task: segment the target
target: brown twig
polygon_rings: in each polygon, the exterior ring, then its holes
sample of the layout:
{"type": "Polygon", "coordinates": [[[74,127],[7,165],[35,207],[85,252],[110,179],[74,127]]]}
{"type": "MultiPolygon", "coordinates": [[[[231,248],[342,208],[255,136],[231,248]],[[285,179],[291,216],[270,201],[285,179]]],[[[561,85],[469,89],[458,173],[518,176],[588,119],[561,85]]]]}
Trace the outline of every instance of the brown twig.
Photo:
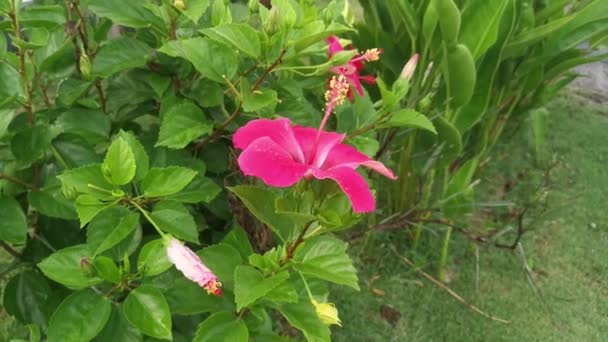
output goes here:
{"type": "Polygon", "coordinates": [[[14,183],[22,186],[26,188],[33,190],[37,188],[33,185],[19,179],[10,175],[2,173],[0,173],[0,180],[3,179],[7,180],[14,183]]]}
{"type": "Polygon", "coordinates": [[[294,254],[297,249],[302,243],[304,240],[305,235],[308,231],[314,222],[315,221],[310,221],[303,229],[293,244],[290,244],[287,248],[286,254],[285,256],[281,261],[281,265],[283,265],[290,261],[294,256],[294,254]]]}
{"type": "MultiPolygon", "coordinates": [[[[17,44],[13,43],[17,50],[19,61],[19,72],[21,79],[23,88],[26,98],[24,107],[28,117],[27,120],[29,126],[34,126],[34,115],[32,107],[32,88],[27,77],[26,68],[26,51],[17,44]]],[[[23,39],[19,22],[16,13],[15,0],[10,0],[10,11],[8,14],[11,20],[12,29],[17,41],[22,41],[23,39]]]]}
{"type": "Polygon", "coordinates": [[[5,242],[0,240],[0,246],[7,252],[17,259],[21,260],[23,259],[23,255],[5,242]]]}
{"type": "MultiPolygon", "coordinates": [[[[194,151],[198,151],[209,144],[211,142],[217,139],[228,126],[241,114],[242,102],[240,102],[235,111],[208,137],[194,146],[194,151]]],[[[284,57],[287,52],[287,49],[283,49],[278,57],[270,66],[266,68],[261,76],[257,80],[254,84],[251,90],[253,91],[257,90],[268,75],[278,66],[282,63],[284,57]]]]}
{"type": "Polygon", "coordinates": [[[489,319],[505,324],[509,324],[510,321],[494,316],[482,310],[476,306],[468,302],[462,297],[441,282],[422,270],[417,267],[412,261],[398,253],[395,248],[392,246],[390,247],[397,256],[399,258],[406,264],[414,269],[414,271],[418,273],[431,282],[451,295],[451,296],[471,310],[489,319]]]}

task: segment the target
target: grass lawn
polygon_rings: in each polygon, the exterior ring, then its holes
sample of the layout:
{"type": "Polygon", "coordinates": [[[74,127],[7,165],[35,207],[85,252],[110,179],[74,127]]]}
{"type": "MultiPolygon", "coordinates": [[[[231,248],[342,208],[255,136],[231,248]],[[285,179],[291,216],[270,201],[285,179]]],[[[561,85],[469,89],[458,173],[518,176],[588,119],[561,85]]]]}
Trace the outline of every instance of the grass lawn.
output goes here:
{"type": "MultiPolygon", "coordinates": [[[[391,246],[395,246],[401,254],[415,258],[429,274],[436,275],[436,262],[444,227],[429,226],[428,239],[415,253],[410,250],[403,232],[375,233],[365,246],[363,241],[356,243],[351,251],[357,262],[361,280],[361,292],[340,288],[334,288],[333,299],[338,306],[344,327],[333,329],[334,341],[606,341],[608,336],[608,173],[605,169],[608,165],[608,105],[600,105],[574,94],[565,94],[550,104],[545,146],[545,162],[536,162],[530,125],[527,121],[513,137],[507,132],[503,143],[496,147],[494,158],[478,177],[483,181],[477,194],[481,201],[508,201],[523,203],[536,193],[537,186],[548,179],[547,211],[531,210],[524,221],[524,227],[531,229],[522,240],[524,258],[519,249],[514,251],[479,245],[478,251],[463,235],[456,233],[450,246],[449,287],[473,304],[490,314],[511,321],[504,324],[488,319],[470,310],[447,293],[419,275],[397,258],[391,246]],[[555,163],[548,178],[544,177],[547,165],[555,163]],[[523,266],[525,260],[532,271],[526,272],[523,266]]],[[[498,228],[516,224],[515,220],[505,219],[505,208],[494,210],[498,228]]],[[[470,229],[478,230],[488,222],[472,217],[470,229]]],[[[512,238],[514,234],[509,232],[504,239],[512,238]]],[[[491,215],[479,215],[490,221],[491,215]]]]}

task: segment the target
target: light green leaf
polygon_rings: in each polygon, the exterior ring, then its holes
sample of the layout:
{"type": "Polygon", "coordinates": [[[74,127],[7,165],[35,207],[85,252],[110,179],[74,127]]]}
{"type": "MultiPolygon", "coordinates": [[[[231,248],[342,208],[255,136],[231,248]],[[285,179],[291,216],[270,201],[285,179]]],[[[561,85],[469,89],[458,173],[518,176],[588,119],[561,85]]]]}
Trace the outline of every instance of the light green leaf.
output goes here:
{"type": "Polygon", "coordinates": [[[437,134],[437,133],[433,124],[425,115],[418,112],[412,109],[402,109],[392,114],[389,119],[385,122],[379,125],[379,127],[411,127],[423,129],[431,132],[437,134]]]}
{"type": "Polygon", "coordinates": [[[162,293],[155,288],[147,285],[142,285],[130,293],[123,304],[123,308],[126,319],[145,334],[159,339],[172,340],[172,322],[169,307],[162,293]]]}
{"type": "Polygon", "coordinates": [[[258,32],[248,25],[240,24],[225,24],[201,30],[202,33],[208,36],[212,39],[232,47],[241,51],[253,58],[258,58],[261,53],[261,45],[258,32]]]}
{"type": "Polygon", "coordinates": [[[222,243],[232,246],[235,250],[239,251],[243,259],[247,260],[250,255],[254,253],[253,248],[246,233],[244,229],[236,224],[235,224],[231,231],[226,235],[222,241],[222,243]]]}
{"type": "Polygon", "coordinates": [[[182,240],[199,243],[197,226],[193,217],[185,206],[179,202],[175,201],[161,201],[155,205],[151,215],[154,220],[162,230],[182,240]]]}
{"type": "Polygon", "coordinates": [[[118,133],[118,137],[123,139],[129,146],[134,155],[136,165],[136,169],[135,180],[141,180],[146,174],[149,170],[150,164],[149,158],[147,153],[143,146],[135,136],[135,135],[130,132],[126,132],[122,130],[118,133]]]}
{"type": "Polygon", "coordinates": [[[120,283],[120,272],[117,266],[114,261],[110,258],[103,256],[99,256],[94,259],[93,265],[96,271],[98,276],[107,281],[116,284],[120,283]]]}
{"type": "Polygon", "coordinates": [[[243,261],[238,251],[227,244],[219,243],[202,249],[197,252],[203,263],[211,270],[212,270],[227,289],[233,289],[235,280],[234,281],[235,268],[239,265],[241,265],[243,261]]]}
{"type": "Polygon", "coordinates": [[[188,0],[186,3],[186,8],[182,12],[183,14],[195,23],[197,23],[204,13],[209,6],[209,0],[188,0]]]}
{"type": "Polygon", "coordinates": [[[100,17],[106,17],[116,24],[124,26],[136,28],[157,27],[163,27],[163,23],[160,18],[157,17],[145,6],[146,2],[125,2],[121,0],[86,0],[87,8],[100,17]]]}
{"type": "Polygon", "coordinates": [[[28,227],[26,217],[19,203],[13,197],[0,197],[0,240],[10,243],[17,244],[24,244],[26,241],[28,227]]]}
{"type": "Polygon", "coordinates": [[[191,102],[185,102],[174,106],[164,113],[160,129],[158,141],[155,146],[164,146],[175,149],[181,149],[194,140],[212,131],[213,126],[205,117],[203,111],[191,102]]]}
{"type": "Polygon", "coordinates": [[[111,305],[108,299],[89,290],[85,290],[75,293],[66,298],[59,306],[49,321],[48,335],[48,342],[80,341],[89,341],[99,334],[107,322],[110,317],[111,311],[111,305]]]}
{"type": "Polygon", "coordinates": [[[110,207],[116,204],[118,200],[111,202],[105,202],[94,196],[89,195],[81,195],[76,198],[76,208],[80,222],[81,229],[83,227],[93,219],[101,212],[105,209],[110,207]]]}
{"type": "Polygon", "coordinates": [[[240,265],[235,270],[235,299],[237,306],[237,312],[244,308],[252,304],[258,299],[262,298],[272,290],[288,279],[289,279],[289,272],[284,271],[264,279],[263,275],[252,266],[240,265]]]}
{"type": "Polygon", "coordinates": [[[222,44],[206,38],[199,37],[181,41],[181,44],[185,58],[192,63],[197,70],[204,76],[214,81],[221,83],[225,83],[224,76],[230,79],[236,74],[238,63],[237,56],[234,50],[229,48],[222,44]]]}
{"type": "Polygon", "coordinates": [[[467,46],[471,52],[476,61],[496,42],[502,16],[509,0],[473,0],[466,9],[463,14],[462,25],[459,41],[467,46]]]}
{"type": "Polygon", "coordinates": [[[78,194],[89,193],[97,193],[88,185],[93,185],[93,186],[111,191],[112,185],[106,180],[101,171],[101,164],[95,164],[65,171],[60,175],[57,176],[60,180],[62,184],[62,191],[67,198],[75,198],[78,194]]]}
{"type": "Polygon", "coordinates": [[[247,112],[255,112],[270,106],[273,106],[272,110],[276,105],[278,101],[278,95],[276,91],[272,89],[268,89],[258,90],[252,91],[249,83],[243,78],[242,85],[242,91],[243,101],[242,105],[244,110],[247,112]]]}
{"type": "Polygon", "coordinates": [[[113,184],[118,185],[124,185],[130,182],[134,178],[136,171],[136,166],[135,157],[128,143],[123,138],[119,137],[114,140],[108,149],[106,156],[102,165],[102,171],[107,180],[113,184]]]}
{"type": "Polygon", "coordinates": [[[137,261],[137,269],[146,276],[152,276],[160,274],[168,270],[173,265],[167,256],[166,249],[162,239],[158,239],[150,241],[143,246],[139,254],[137,261]]]}
{"type": "Polygon", "coordinates": [[[143,192],[146,197],[157,197],[168,196],[177,193],[183,189],[193,180],[197,173],[197,171],[182,167],[172,166],[173,167],[161,168],[151,168],[142,181],[141,185],[143,192]]]}
{"type": "Polygon", "coordinates": [[[193,204],[200,203],[209,203],[221,192],[221,188],[212,180],[206,177],[199,176],[194,178],[194,180],[178,193],[169,196],[166,198],[180,202],[193,204]]]}
{"type": "Polygon", "coordinates": [[[92,256],[98,255],[118,244],[130,235],[130,233],[139,226],[139,214],[130,212],[127,208],[118,206],[105,210],[92,220],[87,228],[87,242],[92,256]]]}
{"type": "Polygon", "coordinates": [[[96,55],[92,65],[92,74],[104,78],[108,78],[114,74],[125,70],[144,67],[152,52],[151,48],[144,43],[133,38],[125,37],[110,40],[108,44],[103,46],[96,55]]]}
{"type": "Polygon", "coordinates": [[[100,278],[88,276],[80,267],[80,263],[82,259],[92,259],[87,245],[82,244],[69,247],[55,252],[38,264],[41,271],[49,278],[70,288],[83,288],[96,285],[103,281],[100,278]]]}
{"type": "Polygon", "coordinates": [[[200,324],[194,337],[193,342],[211,342],[220,341],[241,342],[245,342],[249,341],[249,333],[246,325],[244,321],[236,317],[233,313],[226,311],[221,311],[213,314],[200,324]]]}
{"type": "Polygon", "coordinates": [[[296,304],[287,304],[283,305],[278,308],[279,312],[284,316],[291,325],[301,331],[309,342],[328,342],[331,340],[329,327],[320,321],[312,304],[308,300],[303,300],[296,304]]]}

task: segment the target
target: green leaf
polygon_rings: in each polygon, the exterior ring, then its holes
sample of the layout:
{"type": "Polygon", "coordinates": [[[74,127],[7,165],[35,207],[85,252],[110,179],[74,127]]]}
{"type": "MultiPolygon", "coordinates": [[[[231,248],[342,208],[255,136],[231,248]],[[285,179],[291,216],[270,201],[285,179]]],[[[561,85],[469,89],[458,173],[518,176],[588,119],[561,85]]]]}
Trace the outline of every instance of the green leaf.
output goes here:
{"type": "Polygon", "coordinates": [[[103,46],[96,55],[92,65],[92,74],[103,78],[107,78],[121,71],[137,68],[143,68],[146,64],[152,52],[151,48],[144,43],[133,38],[125,37],[110,40],[108,44],[103,46]]]}
{"type": "Polygon", "coordinates": [[[146,276],[152,276],[160,274],[168,270],[173,265],[167,256],[166,249],[162,239],[158,239],[150,241],[143,246],[139,254],[137,261],[137,269],[146,276]]]}
{"type": "Polygon", "coordinates": [[[9,125],[13,119],[15,115],[14,110],[8,109],[4,109],[0,110],[0,138],[2,138],[6,133],[9,125]]]}
{"type": "Polygon", "coordinates": [[[177,278],[169,289],[165,291],[165,295],[171,310],[172,314],[187,315],[193,315],[201,313],[216,312],[222,310],[234,310],[233,298],[225,291],[222,296],[209,295],[197,284],[186,278],[177,278]]]}
{"type": "Polygon", "coordinates": [[[89,185],[93,185],[95,187],[105,189],[109,191],[113,188],[111,184],[104,177],[101,170],[101,164],[96,164],[65,171],[60,175],[57,176],[60,180],[62,184],[62,192],[69,198],[75,198],[77,194],[90,193],[96,193],[89,185]]]}
{"type": "Polygon", "coordinates": [[[141,185],[143,192],[146,197],[157,197],[168,196],[177,193],[183,189],[193,180],[197,173],[197,171],[182,167],[172,166],[173,167],[159,168],[151,168],[142,181],[141,185]]]}
{"type": "Polygon", "coordinates": [[[113,206],[119,201],[109,202],[105,202],[94,196],[88,195],[81,195],[76,198],[76,208],[80,222],[80,227],[83,227],[97,216],[101,212],[105,209],[113,206]]]}
{"type": "Polygon", "coordinates": [[[150,10],[146,8],[146,2],[125,2],[121,0],[86,0],[87,8],[100,17],[106,17],[116,24],[124,26],[136,28],[157,27],[163,27],[163,23],[161,19],[155,16],[150,10]]]}
{"type": "Polygon", "coordinates": [[[222,241],[222,243],[232,246],[235,250],[239,251],[243,259],[247,260],[250,255],[254,253],[253,248],[245,231],[241,226],[235,225],[222,241]]]}
{"type": "Polygon", "coordinates": [[[479,59],[497,40],[501,19],[509,0],[473,0],[463,13],[462,26],[459,41],[468,47],[472,54],[475,60],[479,59]]]}
{"type": "Polygon", "coordinates": [[[118,185],[124,185],[130,182],[134,178],[136,171],[136,166],[135,157],[128,143],[123,138],[119,137],[114,140],[108,149],[106,156],[102,165],[102,171],[107,180],[113,184],[118,185]]]}
{"type": "Polygon", "coordinates": [[[306,240],[303,246],[296,251],[294,267],[302,273],[307,274],[335,283],[349,286],[359,291],[356,270],[354,267],[351,259],[346,252],[347,244],[340,240],[329,236],[320,236],[306,240]]]}
{"type": "Polygon", "coordinates": [[[183,50],[183,57],[192,63],[196,69],[204,76],[216,82],[225,83],[224,76],[230,79],[236,74],[238,63],[237,56],[234,50],[229,48],[222,44],[206,38],[199,37],[181,41],[181,46],[183,50]]]}
{"type": "Polygon", "coordinates": [[[128,237],[131,232],[139,226],[139,214],[130,212],[129,210],[123,207],[116,207],[105,210],[92,220],[87,229],[87,243],[93,256],[97,256],[115,246],[128,237]]]}
{"type": "Polygon", "coordinates": [[[259,57],[261,53],[261,45],[258,32],[248,25],[242,24],[225,24],[201,30],[202,33],[208,36],[212,39],[232,47],[241,51],[254,59],[259,57]]]}
{"type": "Polygon", "coordinates": [[[256,186],[236,186],[228,188],[228,189],[241,199],[254,216],[267,225],[283,240],[289,236],[294,227],[292,220],[290,220],[288,215],[277,213],[275,209],[276,196],[270,189],[256,186]]]}
{"type": "Polygon", "coordinates": [[[249,341],[249,334],[247,326],[243,320],[237,318],[233,313],[226,311],[221,311],[213,314],[200,324],[194,337],[193,342],[209,342],[220,341],[243,342],[249,341]]]}
{"type": "Polygon", "coordinates": [[[141,332],[127,321],[121,308],[119,307],[113,309],[110,318],[104,328],[97,337],[95,341],[100,342],[112,341],[129,342],[141,342],[143,337],[141,332]]]}
{"type": "Polygon", "coordinates": [[[49,29],[64,25],[66,21],[64,8],[62,6],[54,5],[39,5],[35,6],[27,6],[25,11],[21,11],[19,14],[19,22],[26,27],[45,27],[49,29]]]}
{"type": "Polygon", "coordinates": [[[430,120],[424,115],[412,109],[403,109],[396,112],[391,115],[390,119],[378,126],[381,127],[411,127],[423,129],[431,132],[437,134],[434,126],[430,120]]]}
{"type": "Polygon", "coordinates": [[[241,82],[242,87],[243,105],[242,103],[243,109],[247,112],[255,112],[270,106],[276,106],[278,99],[278,95],[276,91],[271,89],[267,89],[259,90],[252,91],[250,85],[244,78],[241,82]]]}
{"type": "Polygon", "coordinates": [[[0,240],[10,243],[17,244],[24,244],[26,241],[28,227],[26,217],[19,203],[13,197],[0,197],[0,240]]]}
{"type": "Polygon", "coordinates": [[[175,149],[182,149],[194,140],[210,132],[213,128],[211,123],[207,121],[204,114],[200,108],[190,102],[184,102],[171,107],[163,116],[158,139],[156,146],[164,146],[175,149]]]}
{"type": "Polygon", "coordinates": [[[36,208],[40,213],[46,216],[65,219],[68,220],[73,220],[78,219],[74,204],[65,197],[61,191],[60,185],[57,182],[38,191],[33,191],[28,193],[28,201],[32,207],[36,208]]]}
{"type": "Polygon", "coordinates": [[[252,266],[240,265],[235,270],[235,299],[237,306],[237,311],[249,306],[259,299],[262,298],[272,290],[288,279],[289,279],[289,274],[286,270],[282,272],[264,279],[263,275],[252,266]]]}
{"type": "Polygon", "coordinates": [[[223,284],[225,288],[232,289],[234,286],[234,273],[237,266],[242,264],[243,261],[238,251],[228,245],[220,243],[205,248],[197,252],[197,253],[203,262],[219,279],[223,284]]]}
{"type": "Polygon", "coordinates": [[[37,265],[43,273],[49,278],[70,288],[83,288],[96,285],[103,281],[100,278],[88,276],[80,267],[81,259],[92,259],[87,245],[81,244],[62,249],[52,254],[37,265]]]}
{"type": "Polygon", "coordinates": [[[187,208],[182,204],[176,201],[161,201],[155,205],[151,215],[154,220],[162,230],[182,240],[199,243],[197,225],[187,208]]]}
{"type": "Polygon", "coordinates": [[[209,6],[209,0],[188,0],[186,4],[186,8],[182,12],[183,14],[195,23],[197,23],[204,13],[209,6]]]}
{"type": "Polygon", "coordinates": [[[91,81],[70,78],[66,79],[59,84],[58,94],[58,98],[59,102],[67,106],[72,106],[74,103],[85,95],[92,84],[91,81]]]}
{"type": "Polygon", "coordinates": [[[169,307],[162,293],[155,288],[147,285],[142,285],[130,293],[123,304],[123,308],[126,319],[145,334],[152,337],[168,340],[172,340],[172,322],[169,307]]]}
{"type": "Polygon", "coordinates": [[[111,126],[111,121],[110,117],[102,112],[97,110],[81,109],[73,108],[62,113],[55,121],[55,126],[63,132],[75,134],[80,136],[93,145],[105,140],[109,137],[111,126]]]}
{"type": "Polygon", "coordinates": [[[39,325],[45,328],[48,320],[48,314],[45,306],[48,298],[53,294],[45,278],[35,271],[31,270],[27,270],[17,274],[8,281],[4,290],[4,295],[3,304],[7,313],[15,317],[23,324],[34,323],[39,325]]]}
{"type": "Polygon", "coordinates": [[[471,183],[479,162],[478,158],[473,158],[460,167],[452,176],[445,191],[441,205],[447,217],[455,218],[460,217],[473,209],[473,197],[472,199],[473,189],[471,183]]]}
{"type": "Polygon", "coordinates": [[[52,141],[51,145],[56,158],[68,168],[72,168],[101,162],[101,157],[97,154],[92,146],[83,137],[69,133],[67,134],[61,134],[52,141]]]}
{"type": "Polygon", "coordinates": [[[109,282],[116,284],[120,283],[120,272],[117,266],[113,260],[107,257],[103,256],[99,256],[94,259],[93,265],[98,275],[103,279],[109,282]]]}
{"type": "Polygon", "coordinates": [[[189,184],[185,188],[179,192],[169,196],[166,198],[185,203],[195,204],[198,203],[209,203],[221,192],[221,188],[212,180],[206,177],[198,176],[189,184]]]}
{"type": "Polygon", "coordinates": [[[524,53],[528,47],[545,38],[568,24],[574,19],[576,18],[576,11],[574,14],[550,21],[544,24],[522,32],[517,36],[510,40],[508,44],[505,47],[503,53],[503,59],[511,57],[516,57],[524,53]]]}
{"type": "Polygon", "coordinates": [[[26,168],[43,156],[50,143],[52,137],[48,126],[44,125],[38,125],[33,127],[29,127],[17,133],[11,140],[11,150],[16,159],[18,159],[19,164],[26,168]]]}
{"type": "Polygon", "coordinates": [[[283,305],[278,308],[279,312],[284,316],[291,325],[301,331],[309,342],[328,342],[331,340],[329,327],[320,321],[312,304],[308,300],[303,300],[296,304],[287,304],[283,305]]]}
{"type": "Polygon", "coordinates": [[[73,294],[66,298],[59,306],[53,315],[50,320],[47,334],[49,342],[80,341],[89,341],[99,334],[107,322],[110,317],[111,311],[111,305],[108,299],[89,290],[84,290],[73,294]]]}
{"type": "MultiPolygon", "coordinates": [[[[4,100],[23,93],[22,87],[14,87],[20,84],[20,79],[19,72],[10,64],[3,61],[0,65],[0,97],[4,100]]],[[[1,104],[4,101],[0,101],[1,104]]]]}
{"type": "Polygon", "coordinates": [[[549,113],[545,107],[536,109],[531,112],[531,117],[533,129],[534,137],[534,144],[536,157],[538,161],[542,161],[544,154],[545,138],[547,126],[547,118],[549,115],[549,113]]]}
{"type": "Polygon", "coordinates": [[[150,166],[149,158],[147,153],[143,146],[135,136],[134,134],[122,130],[118,132],[118,137],[123,139],[129,146],[134,155],[136,165],[136,169],[135,180],[141,180],[146,174],[149,170],[150,166]]]}

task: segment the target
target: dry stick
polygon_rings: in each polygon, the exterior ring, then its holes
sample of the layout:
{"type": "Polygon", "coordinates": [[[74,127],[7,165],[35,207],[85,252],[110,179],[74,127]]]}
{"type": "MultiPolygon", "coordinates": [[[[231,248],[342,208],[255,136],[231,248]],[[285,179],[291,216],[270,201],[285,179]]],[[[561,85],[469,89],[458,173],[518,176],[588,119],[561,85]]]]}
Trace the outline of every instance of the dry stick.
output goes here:
{"type": "MultiPolygon", "coordinates": [[[[198,151],[219,137],[224,130],[241,114],[242,100],[234,112],[221,124],[219,128],[214,131],[210,136],[199,143],[195,145],[194,150],[198,151]]],[[[272,65],[265,69],[263,74],[259,77],[253,86],[251,90],[253,91],[257,90],[268,75],[278,66],[282,63],[284,57],[287,52],[287,49],[283,49],[277,59],[273,63],[272,65]]]]}
{"type": "Polygon", "coordinates": [[[468,308],[473,311],[489,319],[505,324],[510,324],[510,321],[502,319],[487,313],[483,311],[476,306],[467,302],[467,301],[448,287],[427,273],[417,268],[415,264],[407,258],[401,255],[397,252],[393,246],[390,247],[396,255],[405,263],[428,280],[445,291],[468,308]]]}
{"type": "MultiPolygon", "coordinates": [[[[27,121],[29,126],[34,126],[34,114],[32,108],[32,90],[27,77],[26,70],[26,62],[25,57],[26,57],[24,49],[17,44],[13,43],[17,49],[19,61],[19,73],[21,77],[23,90],[26,96],[26,100],[24,107],[27,113],[28,117],[27,121]]],[[[10,0],[10,11],[8,14],[11,19],[11,23],[13,31],[15,37],[18,41],[22,41],[21,30],[18,19],[16,13],[15,0],[10,0]]]]}

